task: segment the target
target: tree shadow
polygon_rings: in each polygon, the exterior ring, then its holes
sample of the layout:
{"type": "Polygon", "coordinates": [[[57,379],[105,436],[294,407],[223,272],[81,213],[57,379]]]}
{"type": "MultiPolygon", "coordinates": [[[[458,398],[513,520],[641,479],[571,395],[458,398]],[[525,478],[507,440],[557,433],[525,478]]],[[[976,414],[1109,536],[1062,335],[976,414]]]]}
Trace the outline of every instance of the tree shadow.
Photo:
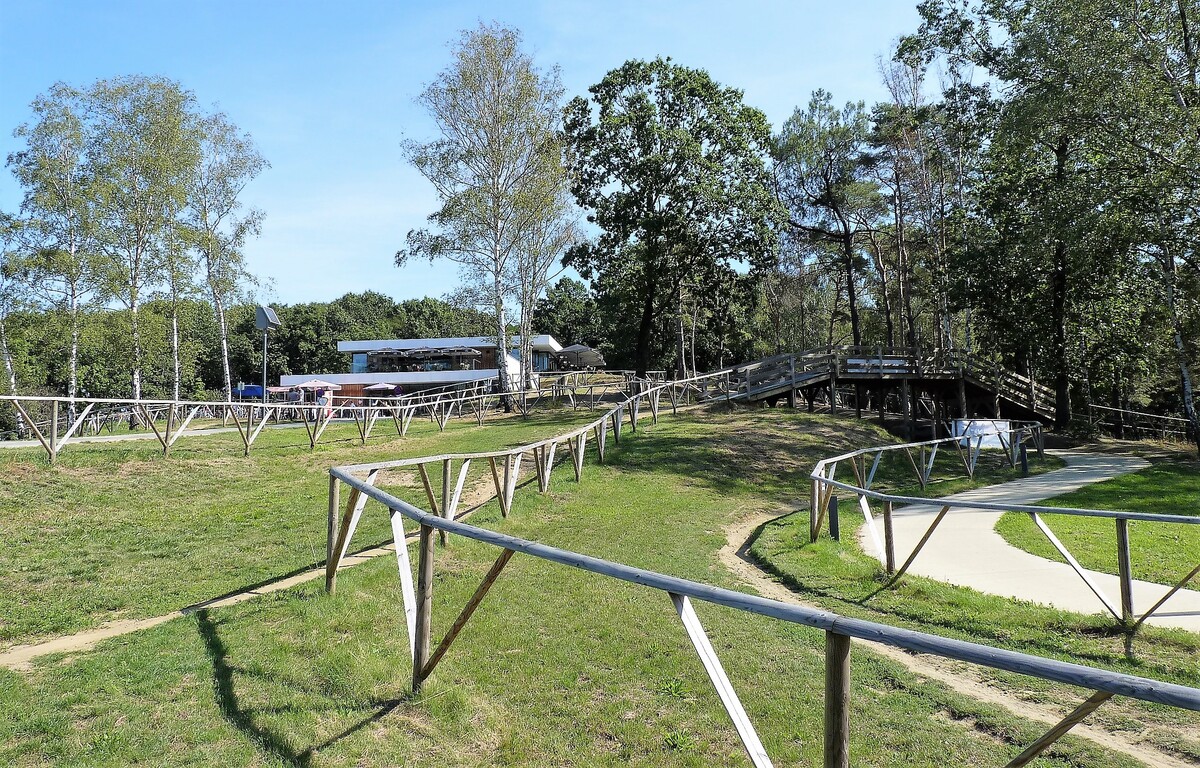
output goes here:
{"type": "Polygon", "coordinates": [[[324,749],[385,717],[406,702],[409,698],[397,698],[371,702],[374,712],[327,739],[301,750],[294,749],[284,737],[255,723],[255,714],[265,714],[271,711],[243,707],[239,701],[234,682],[235,673],[239,671],[229,661],[229,650],[218,630],[218,622],[214,621],[208,609],[201,609],[195,612],[198,630],[212,664],[214,697],[223,717],[238,730],[245,734],[260,751],[296,768],[306,768],[311,765],[314,756],[324,749]]]}

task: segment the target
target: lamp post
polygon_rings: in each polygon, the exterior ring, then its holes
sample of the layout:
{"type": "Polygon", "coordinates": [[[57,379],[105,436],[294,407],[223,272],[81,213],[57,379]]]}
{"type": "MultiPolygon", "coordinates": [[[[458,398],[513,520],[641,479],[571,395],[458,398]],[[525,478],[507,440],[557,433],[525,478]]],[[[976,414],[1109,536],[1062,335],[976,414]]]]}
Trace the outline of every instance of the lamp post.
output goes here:
{"type": "Polygon", "coordinates": [[[261,305],[256,308],[256,327],[263,333],[262,380],[262,400],[265,405],[267,401],[267,351],[268,335],[270,331],[278,329],[281,324],[275,311],[269,306],[261,305]]]}

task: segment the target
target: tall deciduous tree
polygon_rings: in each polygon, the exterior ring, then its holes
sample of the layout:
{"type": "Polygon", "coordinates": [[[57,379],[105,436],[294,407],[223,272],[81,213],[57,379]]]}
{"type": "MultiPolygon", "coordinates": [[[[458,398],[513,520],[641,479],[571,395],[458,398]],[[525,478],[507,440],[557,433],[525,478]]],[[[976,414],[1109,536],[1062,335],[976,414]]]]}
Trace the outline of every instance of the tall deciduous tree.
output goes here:
{"type": "Polygon", "coordinates": [[[787,204],[790,215],[789,224],[801,237],[811,240],[818,250],[832,248],[844,275],[853,342],[857,346],[863,344],[858,287],[860,264],[863,260],[860,243],[866,230],[871,229],[885,209],[878,187],[869,176],[870,121],[862,103],[849,103],[841,110],[834,107],[829,93],[819,90],[813,94],[806,111],[796,110],[775,141],[776,177],[780,197],[787,204]]]}
{"type": "MultiPolygon", "coordinates": [[[[771,134],[764,114],[744,104],[741,91],[719,85],[705,71],[686,68],[660,58],[650,61],[628,61],[589,89],[592,99],[574,98],[565,110],[567,154],[575,198],[602,232],[596,242],[573,249],[567,261],[614,289],[610,295],[627,297],[637,303],[626,310],[639,317],[634,367],[642,374],[650,367],[654,330],[663,316],[677,317],[683,313],[681,284],[690,275],[715,272],[721,266],[744,264],[760,269],[774,262],[783,212],[771,190],[765,162],[771,134]]],[[[719,291],[719,284],[710,282],[701,288],[719,291]]],[[[681,340],[678,359],[685,359],[681,340]]]]}
{"type": "MultiPolygon", "coordinates": [[[[406,248],[395,255],[398,267],[411,257],[445,258],[459,265],[466,281],[487,297],[496,319],[498,350],[509,350],[507,308],[518,261],[535,249],[541,257],[553,250],[555,223],[565,212],[557,204],[563,182],[560,147],[556,139],[562,90],[556,70],[541,71],[521,48],[520,32],[503,27],[482,25],[462,35],[454,50],[454,61],[417,99],[433,117],[441,136],[430,143],[406,142],[408,160],[435,186],[442,206],[428,218],[434,229],[409,231],[406,248]]],[[[509,390],[508,356],[497,354],[501,391],[509,390]]],[[[540,291],[530,291],[530,312],[540,291]]]]}
{"type": "MultiPolygon", "coordinates": [[[[17,229],[11,216],[0,212],[0,358],[3,362],[7,393],[14,396],[18,394],[16,373],[9,342],[8,317],[18,304],[23,294],[22,285],[14,276],[15,271],[11,262],[16,253],[11,247],[16,239],[17,229]]],[[[23,436],[25,431],[24,420],[17,414],[17,433],[23,436]]]]}
{"type": "Polygon", "coordinates": [[[194,111],[194,96],[175,82],[161,77],[132,76],[97,82],[85,94],[94,132],[87,146],[87,159],[96,195],[96,232],[105,261],[107,291],[130,310],[133,398],[140,399],[142,391],[142,341],[138,313],[149,288],[162,277],[162,257],[176,231],[177,219],[187,202],[188,182],[198,162],[199,146],[190,116],[194,111]]]}
{"type": "Polygon", "coordinates": [[[80,315],[97,289],[99,279],[95,222],[96,193],[86,155],[89,138],[87,100],[78,90],[58,82],[32,102],[33,120],[18,127],[13,135],[24,142],[24,148],[10,155],[7,163],[24,190],[21,222],[13,230],[22,247],[9,266],[12,278],[25,282],[31,293],[64,314],[69,326],[67,396],[73,398],[78,394],[78,370],[80,315]]]}
{"type": "Polygon", "coordinates": [[[259,234],[263,215],[258,209],[243,210],[240,198],[245,186],[269,166],[247,134],[241,134],[222,112],[202,117],[199,122],[200,161],[188,186],[188,204],[184,218],[190,242],[198,254],[218,329],[223,380],[226,397],[232,397],[227,309],[231,301],[236,301],[244,288],[254,282],[246,267],[242,249],[248,239],[259,234]]]}

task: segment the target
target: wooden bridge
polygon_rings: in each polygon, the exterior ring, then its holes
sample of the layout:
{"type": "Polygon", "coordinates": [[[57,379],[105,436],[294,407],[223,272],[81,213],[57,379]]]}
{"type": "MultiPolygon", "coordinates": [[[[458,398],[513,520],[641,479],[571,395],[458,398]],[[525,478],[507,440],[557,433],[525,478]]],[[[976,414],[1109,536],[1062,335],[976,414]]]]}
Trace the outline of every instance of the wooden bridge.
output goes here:
{"type": "Polygon", "coordinates": [[[910,424],[925,418],[937,424],[964,417],[1002,418],[1053,422],[1055,411],[1053,390],[992,363],[984,362],[961,350],[924,351],[904,348],[835,347],[780,355],[732,368],[724,387],[707,391],[708,399],[736,402],[765,402],[774,404],[785,398],[794,407],[798,396],[803,398],[811,411],[819,398],[834,412],[853,409],[860,418],[864,410],[891,411],[903,414],[910,424]]]}

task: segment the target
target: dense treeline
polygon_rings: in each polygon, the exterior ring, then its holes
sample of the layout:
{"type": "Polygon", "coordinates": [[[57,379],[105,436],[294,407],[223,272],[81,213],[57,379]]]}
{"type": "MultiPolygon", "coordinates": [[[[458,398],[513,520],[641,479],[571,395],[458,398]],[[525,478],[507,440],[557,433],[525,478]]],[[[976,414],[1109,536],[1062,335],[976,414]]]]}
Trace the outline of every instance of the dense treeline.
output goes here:
{"type": "MultiPolygon", "coordinates": [[[[430,298],[397,302],[379,293],[348,294],[330,302],[314,302],[275,306],[283,327],[272,332],[268,348],[268,369],[273,381],[280,375],[346,371],[348,356],[337,352],[336,343],[341,340],[487,335],[494,321],[486,313],[430,298]]],[[[8,316],[10,350],[19,389],[23,393],[58,394],[66,390],[70,325],[57,312],[19,311],[8,316]]],[[[130,321],[128,310],[92,308],[81,313],[78,338],[79,396],[123,398],[129,397],[130,354],[127,343],[130,321]]],[[[224,399],[220,340],[211,304],[200,299],[181,303],[178,313],[181,339],[181,393],[185,399],[224,399]]],[[[144,378],[143,395],[148,399],[172,397],[174,368],[171,344],[171,306],[165,299],[154,299],[142,306],[144,378]]],[[[239,381],[254,385],[261,380],[261,333],[254,326],[254,304],[240,304],[227,308],[229,360],[235,389],[239,381]]]]}
{"type": "MultiPolygon", "coordinates": [[[[567,103],[555,71],[535,69],[515,30],[485,25],[461,35],[451,66],[420,96],[442,134],[432,142],[406,144],[409,159],[435,187],[442,204],[396,257],[450,258],[464,273],[463,301],[481,309],[423,322],[409,305],[371,294],[286,309],[272,371],[344,368],[332,344],[337,338],[549,332],[562,342],[598,345],[612,366],[688,373],[783,351],[842,344],[966,349],[1054,387],[1060,428],[1089,403],[1185,414],[1196,424],[1192,376],[1200,333],[1200,187],[1200,56],[1194,36],[1197,0],[974,0],[926,0],[919,7],[923,20],[879,65],[888,98],[872,106],[816,90],[777,128],[735,90],[668,59],[627,62],[567,103]],[[551,284],[560,260],[586,278],[551,284]]],[[[241,267],[240,246],[257,231],[260,213],[238,213],[237,191],[266,164],[222,116],[198,113],[189,94],[168,81],[128,79],[77,93],[59,85],[34,106],[37,120],[19,130],[30,148],[8,160],[28,192],[19,226],[8,226],[0,306],[0,347],[18,349],[21,384],[74,392],[70,361],[79,358],[88,393],[129,394],[120,377],[145,356],[149,392],[220,390],[212,343],[229,327],[229,376],[248,379],[256,369],[244,298],[254,285],[241,267]],[[159,120],[156,139],[175,137],[177,152],[157,155],[158,168],[186,170],[157,182],[170,189],[147,224],[121,205],[120,167],[146,165],[108,157],[131,146],[97,106],[120,106],[142,91],[166,96],[138,102],[159,120]],[[217,188],[228,218],[206,219],[204,191],[217,188]],[[102,375],[87,348],[72,354],[74,335],[84,344],[109,344],[102,375]],[[81,98],[93,106],[76,128],[69,107],[81,98]],[[80,196],[46,182],[79,180],[80,196]],[[161,361],[163,344],[171,351],[170,377],[161,361]],[[139,276],[137,256],[154,265],[139,276]]]]}
{"type": "MultiPolygon", "coordinates": [[[[566,109],[576,199],[603,234],[567,257],[589,277],[597,319],[588,330],[617,364],[678,370],[697,369],[774,352],[837,344],[964,348],[1055,387],[1058,427],[1067,427],[1079,407],[1093,403],[1185,414],[1197,425],[1191,379],[1200,337],[1200,254],[1196,252],[1200,167],[1200,59],[1193,33],[1198,4],[1184,0],[1131,3],[1114,0],[1047,0],[1040,2],[929,0],[919,5],[924,22],[879,67],[890,99],[872,106],[817,91],[763,144],[758,117],[740,107],[740,94],[718,90],[702,73],[665,62],[624,66],[566,109]],[[761,229],[728,252],[721,237],[705,234],[750,207],[761,229]],[[782,222],[760,199],[759,162],[770,169],[770,190],[784,210],[782,222]],[[735,151],[709,162],[713,136],[737,137],[735,151]],[[678,179],[678,154],[697,161],[692,185],[678,179]],[[680,150],[681,134],[698,142],[680,150]],[[698,104],[679,96],[705,94],[698,104]]],[[[553,291],[547,301],[570,304],[577,298],[553,291]]]]}

